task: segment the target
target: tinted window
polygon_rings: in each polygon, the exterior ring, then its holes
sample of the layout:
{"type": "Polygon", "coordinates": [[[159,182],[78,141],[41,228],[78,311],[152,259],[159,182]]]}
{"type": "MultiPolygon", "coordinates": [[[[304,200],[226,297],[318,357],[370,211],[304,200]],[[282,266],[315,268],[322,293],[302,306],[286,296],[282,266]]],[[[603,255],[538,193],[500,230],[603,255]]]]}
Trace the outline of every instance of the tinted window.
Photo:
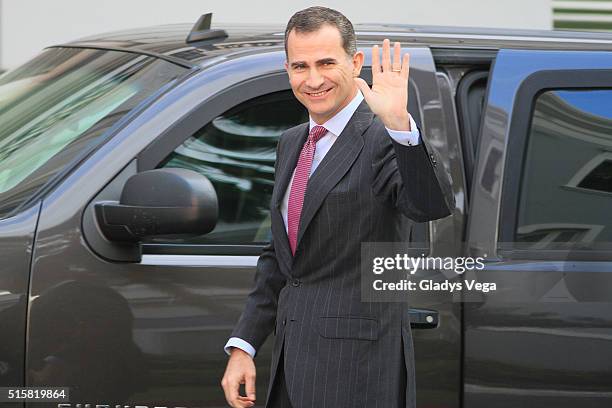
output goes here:
{"type": "Polygon", "coordinates": [[[166,239],[152,241],[201,244],[262,244],[268,242],[270,237],[270,227],[269,208],[274,181],[274,166],[277,142],[282,132],[291,127],[308,121],[308,115],[304,107],[296,100],[290,91],[271,94],[245,102],[220,116],[202,128],[175,150],[159,167],[174,167],[190,169],[205,175],[213,184],[217,192],[219,203],[219,218],[216,228],[211,233],[194,239],[173,241],[166,239]]]}
{"type": "Polygon", "coordinates": [[[522,178],[515,240],[533,249],[543,249],[559,247],[586,249],[598,247],[602,243],[612,241],[612,183],[612,90],[561,90],[547,91],[539,95],[535,103],[522,178]]]}
{"type": "Polygon", "coordinates": [[[163,87],[188,70],[167,62],[141,55],[120,52],[70,48],[51,48],[21,67],[0,77],[0,218],[6,217],[28,203],[46,184],[63,171],[72,167],[82,156],[100,143],[111,128],[137,105],[163,87]]]}

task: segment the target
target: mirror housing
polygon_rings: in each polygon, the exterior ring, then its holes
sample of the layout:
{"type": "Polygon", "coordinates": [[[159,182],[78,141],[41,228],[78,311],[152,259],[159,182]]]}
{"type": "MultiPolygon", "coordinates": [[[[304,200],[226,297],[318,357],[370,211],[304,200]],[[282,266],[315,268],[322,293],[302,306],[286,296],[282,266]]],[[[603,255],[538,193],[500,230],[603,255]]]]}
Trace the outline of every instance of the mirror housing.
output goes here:
{"type": "Polygon", "coordinates": [[[146,171],[132,175],[125,183],[119,201],[102,201],[94,203],[95,215],[99,229],[109,241],[121,243],[137,243],[148,237],[167,236],[194,236],[206,234],[214,229],[218,218],[218,206],[217,195],[211,182],[204,176],[191,170],[176,168],[164,168],[146,171]]]}

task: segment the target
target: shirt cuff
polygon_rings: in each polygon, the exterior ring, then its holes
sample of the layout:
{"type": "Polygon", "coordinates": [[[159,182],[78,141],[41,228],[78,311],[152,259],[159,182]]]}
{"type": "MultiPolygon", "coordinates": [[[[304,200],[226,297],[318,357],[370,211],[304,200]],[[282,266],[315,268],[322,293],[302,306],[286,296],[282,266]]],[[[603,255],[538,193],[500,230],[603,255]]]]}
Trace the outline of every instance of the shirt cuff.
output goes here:
{"type": "Polygon", "coordinates": [[[409,146],[418,145],[420,142],[420,133],[418,128],[411,115],[410,116],[410,123],[411,131],[401,131],[393,130],[386,128],[387,131],[391,138],[395,140],[398,144],[409,146]]]}
{"type": "Polygon", "coordinates": [[[249,354],[253,359],[257,351],[252,346],[252,345],[245,341],[237,337],[233,337],[229,339],[224,348],[226,354],[230,355],[230,347],[236,347],[244,351],[249,354]]]}

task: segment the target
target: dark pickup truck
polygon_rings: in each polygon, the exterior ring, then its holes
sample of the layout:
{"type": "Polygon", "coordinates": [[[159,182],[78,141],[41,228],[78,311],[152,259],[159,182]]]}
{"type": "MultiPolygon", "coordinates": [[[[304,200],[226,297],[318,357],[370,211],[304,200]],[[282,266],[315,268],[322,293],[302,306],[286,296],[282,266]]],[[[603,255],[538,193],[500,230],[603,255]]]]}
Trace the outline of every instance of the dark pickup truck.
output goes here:
{"type": "MultiPolygon", "coordinates": [[[[270,235],[268,206],[272,190],[276,143],[282,131],[308,119],[306,111],[293,97],[284,68],[283,28],[231,27],[211,29],[208,16],[195,26],[173,25],[107,34],[47,48],[31,61],[0,78],[0,387],[70,387],[70,402],[0,402],[1,407],[107,407],[227,407],[220,384],[227,358],[222,349],[251,289],[257,257],[270,235]]],[[[419,408],[612,407],[612,141],[612,35],[600,33],[498,30],[390,25],[357,25],[358,45],[367,55],[362,77],[370,81],[370,47],[388,37],[411,54],[410,111],[433,147],[431,161],[450,173],[456,206],[450,217],[429,223],[408,225],[413,242],[425,242],[434,256],[486,256],[486,268],[477,274],[510,279],[526,295],[500,301],[501,292],[462,302],[444,290],[412,303],[419,408]]],[[[262,402],[268,379],[271,340],[258,352],[258,402],[262,402]]]]}

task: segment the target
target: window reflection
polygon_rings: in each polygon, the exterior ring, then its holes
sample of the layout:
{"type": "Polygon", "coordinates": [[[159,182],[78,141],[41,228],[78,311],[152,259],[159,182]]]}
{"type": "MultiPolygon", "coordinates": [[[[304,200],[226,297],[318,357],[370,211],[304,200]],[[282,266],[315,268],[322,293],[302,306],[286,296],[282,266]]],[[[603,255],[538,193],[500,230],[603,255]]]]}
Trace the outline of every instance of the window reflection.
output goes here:
{"type": "Polygon", "coordinates": [[[612,90],[561,90],[547,91],[540,94],[535,103],[521,185],[518,222],[515,240],[524,243],[531,248],[544,249],[570,245],[575,248],[592,248],[597,244],[612,241],[612,218],[609,213],[612,206],[612,96],[612,90]]]}
{"type": "Polygon", "coordinates": [[[269,241],[270,235],[269,207],[274,181],[274,166],[277,142],[283,131],[308,120],[307,112],[293,96],[292,92],[278,92],[246,102],[218,117],[202,128],[180,146],[162,163],[161,167],[174,167],[190,169],[205,175],[213,184],[217,192],[219,203],[219,219],[216,227],[211,233],[197,238],[172,240],[166,239],[155,239],[151,242],[227,244],[244,244],[265,243],[269,241]]]}

